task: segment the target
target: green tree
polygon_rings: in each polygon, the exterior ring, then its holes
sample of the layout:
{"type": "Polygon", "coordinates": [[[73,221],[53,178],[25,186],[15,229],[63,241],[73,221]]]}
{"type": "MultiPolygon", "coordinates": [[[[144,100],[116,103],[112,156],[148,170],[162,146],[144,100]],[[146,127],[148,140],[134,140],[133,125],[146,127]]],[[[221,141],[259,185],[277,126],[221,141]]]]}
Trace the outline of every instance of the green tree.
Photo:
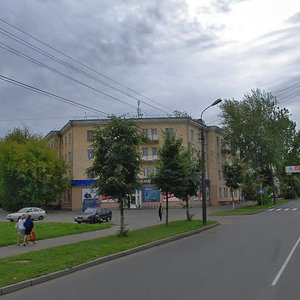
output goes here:
{"type": "Polygon", "coordinates": [[[170,133],[164,133],[164,142],[163,146],[159,149],[158,154],[159,159],[156,173],[151,176],[151,179],[156,186],[166,198],[166,219],[165,223],[168,227],[169,203],[169,196],[173,194],[173,195],[177,195],[181,193],[181,188],[185,183],[186,176],[185,174],[186,172],[184,164],[182,152],[183,148],[181,139],[176,139],[175,135],[170,133]]]}
{"type": "Polygon", "coordinates": [[[233,157],[237,156],[245,163],[247,163],[249,169],[253,170],[258,176],[264,180],[263,185],[274,186],[274,176],[278,177],[284,166],[284,161],[286,156],[291,149],[292,142],[295,137],[295,123],[289,119],[289,113],[287,109],[278,107],[278,103],[275,97],[268,93],[263,92],[258,89],[252,90],[250,94],[245,94],[241,101],[233,100],[224,100],[220,107],[222,111],[221,115],[224,132],[224,138],[225,150],[233,157]]]}
{"type": "Polygon", "coordinates": [[[182,157],[179,162],[182,162],[182,172],[180,175],[185,178],[181,186],[177,187],[177,190],[175,196],[182,199],[185,204],[186,212],[186,217],[188,221],[192,220],[192,216],[189,209],[190,205],[189,200],[191,196],[196,196],[199,188],[199,182],[200,184],[199,178],[200,168],[199,153],[197,153],[193,147],[189,144],[187,149],[183,149],[180,153],[182,157]]]}
{"type": "Polygon", "coordinates": [[[56,155],[48,146],[45,140],[39,135],[33,134],[26,128],[23,129],[17,128],[0,141],[0,195],[3,208],[10,210],[15,210],[25,206],[35,206],[44,207],[49,203],[56,200],[59,195],[66,189],[66,180],[64,179],[65,169],[64,163],[58,159],[56,155]]]}
{"type": "Polygon", "coordinates": [[[231,196],[232,198],[232,206],[235,210],[234,195],[233,196],[234,190],[235,190],[239,188],[243,181],[243,171],[242,167],[240,163],[236,161],[231,162],[233,163],[228,163],[224,164],[223,169],[223,174],[225,182],[226,182],[226,186],[229,187],[231,196]]]}
{"type": "Polygon", "coordinates": [[[95,158],[93,165],[87,170],[96,178],[95,186],[100,194],[105,195],[118,200],[120,211],[120,227],[119,234],[122,236],[126,234],[124,223],[124,205],[126,202],[126,197],[131,194],[137,186],[138,178],[138,174],[140,170],[141,162],[141,156],[139,147],[144,140],[144,136],[140,134],[135,124],[132,120],[127,120],[115,117],[112,117],[108,123],[96,129],[93,138],[93,146],[95,158]]]}

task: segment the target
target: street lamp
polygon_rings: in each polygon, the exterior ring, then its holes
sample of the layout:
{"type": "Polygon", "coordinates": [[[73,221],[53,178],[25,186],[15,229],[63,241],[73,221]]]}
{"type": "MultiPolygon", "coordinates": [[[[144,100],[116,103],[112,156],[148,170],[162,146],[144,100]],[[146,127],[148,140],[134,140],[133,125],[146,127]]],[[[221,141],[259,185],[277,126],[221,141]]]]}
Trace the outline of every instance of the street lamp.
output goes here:
{"type": "Polygon", "coordinates": [[[200,118],[202,123],[201,132],[201,164],[202,174],[201,178],[202,194],[202,219],[203,225],[206,225],[207,221],[207,216],[206,197],[206,193],[205,174],[206,176],[205,167],[205,152],[204,154],[205,136],[204,127],[203,114],[207,109],[218,104],[222,101],[221,99],[217,99],[211,104],[207,107],[201,112],[201,118],[200,118]]]}

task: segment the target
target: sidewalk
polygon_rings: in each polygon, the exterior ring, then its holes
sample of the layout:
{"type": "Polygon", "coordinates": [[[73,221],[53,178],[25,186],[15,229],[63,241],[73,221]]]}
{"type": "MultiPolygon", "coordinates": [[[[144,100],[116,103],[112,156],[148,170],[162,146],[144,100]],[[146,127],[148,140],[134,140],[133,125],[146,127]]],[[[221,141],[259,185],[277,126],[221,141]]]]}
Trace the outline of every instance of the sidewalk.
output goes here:
{"type": "MultiPolygon", "coordinates": [[[[117,218],[115,221],[112,228],[96,231],[72,235],[64,236],[42,240],[37,240],[36,244],[29,243],[29,244],[25,246],[21,245],[20,246],[12,245],[4,247],[0,247],[0,258],[2,258],[21,254],[44,249],[70,244],[93,239],[100,238],[106,236],[115,234],[119,227],[117,218]]],[[[152,217],[147,220],[144,219],[143,222],[138,222],[134,223],[126,224],[126,227],[130,230],[132,230],[150,226],[160,224],[158,223],[156,213],[152,217]]],[[[171,212],[169,216],[170,217],[169,221],[185,218],[185,209],[177,209],[182,212],[182,216],[174,216],[171,212]]],[[[208,214],[213,211],[230,209],[230,207],[227,206],[223,207],[208,207],[208,214]]],[[[197,212],[195,216],[194,215],[194,220],[198,220],[200,221],[202,217],[201,212],[201,208],[199,207],[197,212]]],[[[219,220],[219,217],[207,217],[210,219],[219,220]]],[[[126,218],[125,219],[125,223],[127,223],[126,218]]]]}

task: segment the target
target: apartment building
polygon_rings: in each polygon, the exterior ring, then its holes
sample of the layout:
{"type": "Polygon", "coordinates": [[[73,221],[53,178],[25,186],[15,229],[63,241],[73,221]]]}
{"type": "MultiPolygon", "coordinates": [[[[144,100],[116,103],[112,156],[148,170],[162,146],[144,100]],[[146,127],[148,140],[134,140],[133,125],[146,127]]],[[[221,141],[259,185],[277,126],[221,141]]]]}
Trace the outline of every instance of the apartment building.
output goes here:
{"type": "MultiPolygon", "coordinates": [[[[47,134],[46,139],[50,147],[54,149],[59,157],[64,160],[67,166],[67,172],[66,176],[70,179],[70,188],[59,201],[62,208],[65,209],[76,210],[81,209],[83,199],[86,193],[93,195],[97,193],[92,188],[94,181],[85,170],[93,164],[93,150],[91,144],[91,139],[96,126],[100,126],[108,122],[108,120],[94,119],[85,119],[83,120],[70,120],[60,131],[52,131],[47,134]]],[[[151,182],[149,176],[155,169],[158,158],[158,149],[164,144],[163,132],[173,133],[177,138],[181,138],[185,147],[191,142],[195,149],[200,151],[201,147],[200,132],[203,125],[200,120],[194,120],[190,118],[163,118],[159,118],[140,118],[134,119],[139,129],[149,137],[148,142],[141,147],[142,163],[141,171],[139,175],[140,181],[140,187],[130,196],[130,207],[138,207],[157,206],[159,202],[164,200],[160,192],[151,182]]],[[[222,130],[215,126],[205,126],[206,140],[205,148],[206,166],[206,179],[208,204],[213,205],[230,201],[230,196],[228,190],[223,180],[222,167],[225,161],[221,151],[222,135],[222,130]]],[[[98,195],[103,206],[116,206],[117,204],[114,199],[110,199],[104,195],[98,195]]],[[[192,204],[201,204],[201,193],[199,190],[199,196],[191,198],[192,204]]],[[[180,205],[180,200],[172,196],[169,200],[171,205],[180,205]]]]}

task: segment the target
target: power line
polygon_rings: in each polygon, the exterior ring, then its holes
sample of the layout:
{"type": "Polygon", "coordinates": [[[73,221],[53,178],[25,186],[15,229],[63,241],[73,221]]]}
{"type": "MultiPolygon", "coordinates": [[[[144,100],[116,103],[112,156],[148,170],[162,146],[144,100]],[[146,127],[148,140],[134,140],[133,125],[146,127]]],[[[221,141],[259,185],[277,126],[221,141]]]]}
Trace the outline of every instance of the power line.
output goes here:
{"type": "Polygon", "coordinates": [[[165,111],[137,98],[113,86],[102,80],[101,80],[94,76],[62,60],[48,52],[36,46],[17,36],[2,28],[0,28],[0,34],[1,34],[27,47],[53,60],[77,72],[110,88],[129,97],[142,102],[147,105],[164,113],[169,113],[165,111]]]}
{"type": "Polygon", "coordinates": [[[28,36],[38,42],[48,47],[54,51],[73,61],[86,68],[96,73],[97,74],[102,76],[107,79],[124,88],[154,103],[169,110],[171,109],[163,105],[156,101],[155,101],[148,97],[130,88],[111,78],[103,73],[96,70],[87,65],[68,55],[46,43],[30,34],[6,21],[0,17],[0,21],[17,30],[28,36]]]}
{"type": "MultiPolygon", "coordinates": [[[[29,56],[5,44],[1,42],[0,43],[1,44],[5,46],[0,46],[0,48],[1,48],[16,55],[20,57],[36,64],[42,67],[62,76],[82,85],[95,91],[106,96],[124,104],[129,106],[133,108],[137,108],[131,104],[124,101],[104,92],[78,80],[60,71],[29,56]]],[[[152,114],[149,112],[144,110],[145,113],[152,114]]]]}
{"type": "Polygon", "coordinates": [[[5,76],[4,75],[0,75],[0,80],[7,82],[32,91],[49,97],[54,98],[62,102],[64,102],[74,106],[86,109],[90,111],[99,113],[107,116],[112,115],[92,107],[85,105],[82,104],[72,100],[55,94],[41,89],[35,87],[21,82],[5,76]]]}

